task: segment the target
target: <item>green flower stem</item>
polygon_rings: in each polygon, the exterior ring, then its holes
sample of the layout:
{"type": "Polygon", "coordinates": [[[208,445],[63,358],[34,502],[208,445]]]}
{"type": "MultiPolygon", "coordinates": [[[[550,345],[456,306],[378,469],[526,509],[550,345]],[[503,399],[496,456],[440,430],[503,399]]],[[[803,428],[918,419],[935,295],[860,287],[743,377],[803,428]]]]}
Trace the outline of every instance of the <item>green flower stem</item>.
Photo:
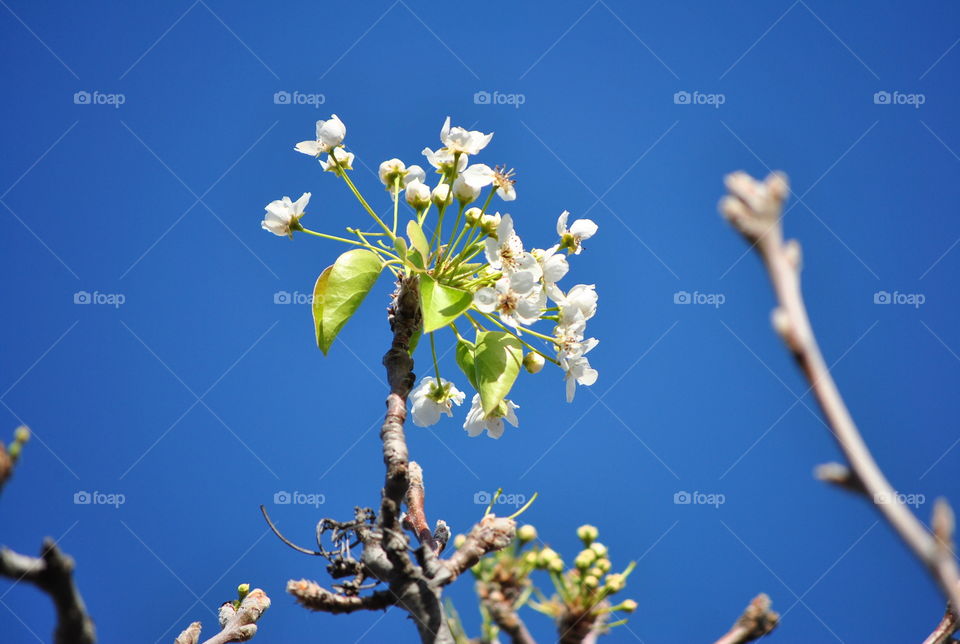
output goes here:
{"type": "Polygon", "coordinates": [[[342,176],[349,188],[367,212],[383,229],[392,241],[396,236],[391,230],[382,220],[363,197],[337,159],[333,153],[330,157],[336,165],[338,170],[337,174],[342,176]]]}
{"type": "Polygon", "coordinates": [[[392,227],[393,237],[395,237],[398,225],[398,209],[400,185],[401,176],[397,176],[394,181],[393,198],[394,205],[393,214],[393,229],[392,227]]]}
{"type": "MultiPolygon", "coordinates": [[[[554,358],[547,355],[541,350],[531,345],[522,338],[518,333],[504,325],[489,314],[478,311],[478,312],[504,331],[512,335],[524,346],[529,350],[539,355],[556,365],[560,366],[560,362],[554,358]]],[[[519,327],[519,330],[534,334],[535,335],[551,342],[555,345],[557,344],[556,340],[529,330],[523,327],[519,327]]]]}
{"type": "Polygon", "coordinates": [[[478,323],[466,312],[464,312],[464,316],[473,326],[477,331],[481,331],[486,330],[483,326],[478,323]]]}
{"type": "MultiPolygon", "coordinates": [[[[458,209],[458,213],[453,226],[447,248],[443,254],[442,258],[438,262],[438,266],[442,267],[442,263],[446,261],[449,256],[454,244],[454,240],[461,222],[466,205],[461,202],[458,209]]],[[[467,230],[465,226],[463,230],[467,230]]]]}
{"type": "Polygon", "coordinates": [[[435,332],[430,332],[430,340],[431,350],[436,376],[437,382],[437,386],[440,387],[442,382],[439,369],[437,356],[436,352],[435,341],[435,332]]]}
{"type": "Polygon", "coordinates": [[[370,248],[372,246],[368,243],[361,242],[314,231],[300,226],[299,228],[294,228],[295,231],[302,232],[322,238],[340,242],[370,248]]]}

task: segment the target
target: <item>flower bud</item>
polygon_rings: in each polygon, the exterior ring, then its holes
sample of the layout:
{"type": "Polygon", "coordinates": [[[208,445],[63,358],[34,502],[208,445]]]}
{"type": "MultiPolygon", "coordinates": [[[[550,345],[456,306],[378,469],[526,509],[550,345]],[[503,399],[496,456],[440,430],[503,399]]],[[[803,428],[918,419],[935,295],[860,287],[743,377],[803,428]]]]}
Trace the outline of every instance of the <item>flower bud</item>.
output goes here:
{"type": "Polygon", "coordinates": [[[577,530],[577,535],[584,543],[588,545],[598,538],[598,529],[594,526],[587,524],[580,526],[577,530]]]}
{"type": "Polygon", "coordinates": [[[472,227],[478,224],[481,218],[482,214],[482,210],[477,207],[472,207],[466,210],[465,215],[466,225],[472,227]]]}
{"type": "Polygon", "coordinates": [[[465,204],[472,202],[477,199],[482,189],[474,185],[462,176],[458,176],[454,181],[453,186],[453,194],[460,202],[465,204]]]}
{"type": "Polygon", "coordinates": [[[601,573],[607,573],[611,568],[611,563],[609,559],[603,558],[599,558],[595,563],[595,567],[601,571],[601,573]]]}
{"type": "Polygon", "coordinates": [[[587,549],[580,552],[575,559],[574,563],[577,568],[581,570],[585,570],[591,567],[596,558],[595,553],[591,550],[587,549]]]}
{"type": "Polygon", "coordinates": [[[28,427],[24,425],[21,425],[15,430],[14,439],[17,443],[28,443],[30,436],[30,431],[28,427]]]}
{"type": "Polygon", "coordinates": [[[431,201],[431,192],[429,187],[418,180],[414,180],[407,184],[405,195],[406,202],[415,209],[419,211],[427,207],[431,201]]]}
{"type": "Polygon", "coordinates": [[[564,568],[564,564],[561,558],[558,556],[550,561],[548,568],[551,572],[561,573],[564,568]]]}
{"type": "Polygon", "coordinates": [[[608,551],[606,546],[603,543],[595,542],[590,545],[590,550],[598,557],[605,557],[608,551]]]}
{"type": "Polygon", "coordinates": [[[462,534],[458,534],[454,539],[454,546],[458,549],[463,546],[466,540],[466,536],[462,534]]]}
{"type": "Polygon", "coordinates": [[[607,587],[612,594],[620,591],[625,587],[626,581],[625,577],[622,574],[616,573],[607,576],[605,582],[607,587]]]}
{"type": "Polygon", "coordinates": [[[583,578],[583,586],[589,589],[595,589],[599,584],[599,580],[595,577],[591,575],[589,575],[583,578]]]}
{"type": "Polygon", "coordinates": [[[450,192],[450,187],[447,183],[442,183],[433,189],[432,194],[432,200],[434,204],[439,207],[441,206],[448,205],[452,200],[450,192]]]}
{"type": "Polygon", "coordinates": [[[523,543],[531,541],[537,538],[537,532],[534,526],[527,524],[520,527],[517,531],[517,538],[523,543]]]}
{"type": "Polygon", "coordinates": [[[239,599],[242,601],[247,595],[250,591],[250,583],[245,583],[239,585],[237,589],[239,599]]]}
{"type": "Polygon", "coordinates": [[[541,371],[545,363],[545,360],[543,356],[537,353],[529,352],[523,357],[523,366],[530,374],[535,374],[541,371]]]}
{"type": "Polygon", "coordinates": [[[405,164],[399,159],[394,158],[380,163],[379,172],[379,177],[382,183],[391,191],[397,178],[402,178],[406,172],[405,164]]]}
{"type": "Polygon", "coordinates": [[[496,232],[501,220],[501,217],[499,213],[493,214],[485,214],[480,219],[480,224],[482,231],[486,236],[496,238],[496,232]]]}
{"type": "Polygon", "coordinates": [[[637,602],[631,599],[627,599],[622,602],[615,609],[630,613],[634,612],[637,608],[637,602]]]}
{"type": "Polygon", "coordinates": [[[523,559],[523,563],[528,566],[535,567],[538,565],[538,556],[536,552],[532,551],[529,551],[524,554],[523,559]]]}
{"type": "Polygon", "coordinates": [[[538,559],[538,566],[545,568],[554,560],[559,559],[559,555],[551,548],[547,547],[540,551],[538,559]]]}

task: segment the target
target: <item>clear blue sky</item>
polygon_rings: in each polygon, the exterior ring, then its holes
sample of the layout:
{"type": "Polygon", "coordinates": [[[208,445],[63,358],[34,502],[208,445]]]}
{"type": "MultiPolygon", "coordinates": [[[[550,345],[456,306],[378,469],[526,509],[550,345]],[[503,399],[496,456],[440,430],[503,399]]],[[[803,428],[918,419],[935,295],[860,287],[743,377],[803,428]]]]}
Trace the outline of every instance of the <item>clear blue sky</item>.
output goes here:
{"type": "MultiPolygon", "coordinates": [[[[359,184],[381,195],[371,168],[392,155],[416,163],[423,146],[436,147],[442,118],[497,134],[482,160],[518,167],[517,227],[529,240],[547,244],[561,209],[598,221],[601,231],[575,263],[576,280],[598,285],[601,310],[592,327],[602,343],[590,356],[602,377],[568,406],[556,371],[519,381],[520,425],[498,441],[468,438],[455,420],[408,432],[412,454],[426,469],[429,514],[465,531],[483,512],[473,495],[496,488],[540,498],[526,516],[546,542],[572,557],[578,524],[596,523],[617,564],[639,560],[627,592],[641,607],[609,642],[707,642],[724,631],[756,592],[766,591],[785,615],[775,642],[919,641],[942,615],[943,600],[918,565],[867,504],[812,479],[814,465],[839,458],[806,387],[768,323],[772,297],[758,261],[715,212],[725,172],[786,170],[796,192],[784,226],[804,244],[804,291],[826,358],[878,460],[902,493],[924,496],[918,512],[927,521],[937,494],[960,501],[956,479],[960,322],[955,283],[959,262],[960,93],[960,8],[956,3],[698,2],[488,3],[468,8],[440,2],[288,3],[64,3],[5,0],[0,8],[3,156],[0,163],[2,301],[0,420],[5,436],[22,420],[37,434],[0,504],[3,543],[30,553],[50,534],[78,561],[77,578],[104,641],[168,642],[192,619],[214,628],[213,610],[244,580],[265,588],[275,601],[256,641],[413,641],[416,632],[399,611],[341,617],[307,614],[282,591],[287,578],[327,579],[319,561],[296,554],[268,535],[256,507],[281,490],[325,495],[324,506],[270,505],[284,532],[306,544],[320,516],[346,517],[355,504],[375,505],[382,479],[377,432],[384,394],[379,361],[389,339],[383,316],[385,279],[325,359],[314,347],[308,306],[273,303],[276,291],[305,293],[340,249],[307,237],[288,242],[259,230],[264,203],[312,190],[310,220],[332,230],[362,220],[347,191],[291,147],[312,134],[314,120],[336,113],[346,122],[359,184]],[[673,503],[679,491],[724,494],[720,508],[673,503]],[[120,508],[73,503],[78,491],[125,495],[120,508]],[[275,104],[277,91],[323,94],[322,106],[275,104]],[[722,306],[674,304],[677,291],[724,295],[722,306]],[[924,295],[922,306],[874,304],[877,291],[924,295]],[[522,106],[474,103],[479,91],[524,95],[522,106]],[[77,291],[124,296],[121,306],[73,303],[77,291]],[[877,91],[923,96],[923,105],[874,103],[877,91]],[[724,97],[720,106],[674,103],[678,91],[724,97]]],[[[6,643],[49,640],[53,609],[35,589],[0,582],[0,630],[6,643]]],[[[469,580],[449,592],[475,635],[479,621],[469,580]]],[[[554,632],[545,618],[529,613],[528,624],[545,642],[554,632]]]]}

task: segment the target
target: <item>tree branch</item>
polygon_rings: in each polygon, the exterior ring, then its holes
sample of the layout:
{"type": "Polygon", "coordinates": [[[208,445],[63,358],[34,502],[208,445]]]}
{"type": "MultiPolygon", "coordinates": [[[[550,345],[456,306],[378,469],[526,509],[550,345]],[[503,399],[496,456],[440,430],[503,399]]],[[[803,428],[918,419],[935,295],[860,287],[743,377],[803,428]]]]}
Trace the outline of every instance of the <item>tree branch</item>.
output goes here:
{"type": "Polygon", "coordinates": [[[56,609],[58,621],[54,634],[54,644],[93,644],[96,640],[95,627],[73,580],[74,560],[62,552],[51,538],[45,538],[43,544],[40,558],[35,558],[19,554],[6,548],[0,548],[0,575],[17,581],[26,581],[33,584],[51,597],[56,609]]]}
{"type": "Polygon", "coordinates": [[[924,640],[923,644],[949,644],[956,641],[952,636],[957,631],[959,626],[956,615],[948,606],[943,617],[940,622],[931,634],[924,640]]]}
{"type": "Polygon", "coordinates": [[[714,643],[717,644],[744,644],[758,639],[772,632],[779,623],[779,615],[770,609],[771,601],[767,595],[762,593],[753,599],[729,631],[714,643]]]}
{"type": "MultiPolygon", "coordinates": [[[[222,630],[202,644],[226,644],[236,642],[245,642],[251,640],[257,632],[257,622],[272,603],[264,591],[258,588],[253,590],[246,594],[238,606],[231,602],[223,603],[219,610],[219,620],[222,630]]],[[[201,630],[201,622],[194,622],[177,637],[173,644],[198,644],[201,630]]]]}
{"type": "Polygon", "coordinates": [[[785,175],[774,173],[761,184],[744,173],[738,172],[727,176],[726,184],[731,194],[721,201],[720,210],[756,249],[763,261],[769,274],[778,304],[773,313],[773,325],[792,353],[810,384],[832,434],[847,460],[852,478],[887,521],[929,571],[955,610],[960,604],[960,579],[955,558],[943,554],[945,550],[902,501],[877,464],[850,415],[817,344],[806,310],[800,287],[800,247],[796,241],[784,242],[781,224],[782,205],[789,191],[785,175]]]}
{"type": "Polygon", "coordinates": [[[497,590],[487,591],[481,598],[482,603],[493,621],[510,639],[511,644],[536,644],[536,641],[529,632],[510,601],[497,590]]]}
{"type": "Polygon", "coordinates": [[[291,580],[287,585],[287,591],[294,596],[299,604],[309,610],[327,612],[335,614],[355,612],[359,610],[382,610],[396,603],[395,599],[389,592],[379,591],[367,596],[351,596],[334,593],[323,588],[315,582],[304,580],[295,581],[291,580]]]}

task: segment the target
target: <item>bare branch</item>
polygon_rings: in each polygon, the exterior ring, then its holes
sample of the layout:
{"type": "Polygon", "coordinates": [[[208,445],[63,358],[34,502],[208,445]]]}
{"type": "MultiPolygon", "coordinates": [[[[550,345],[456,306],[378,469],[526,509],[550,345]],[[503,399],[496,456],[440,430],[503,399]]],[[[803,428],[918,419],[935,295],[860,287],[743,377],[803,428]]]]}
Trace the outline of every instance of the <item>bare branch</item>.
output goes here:
{"type": "Polygon", "coordinates": [[[334,593],[323,588],[314,582],[306,580],[296,581],[292,580],[287,583],[287,591],[294,596],[300,605],[310,610],[332,613],[349,613],[361,610],[382,610],[396,603],[395,599],[389,592],[379,591],[367,596],[350,596],[334,593]]]}
{"type": "Polygon", "coordinates": [[[832,434],[846,457],[850,471],[862,485],[867,497],[931,573],[953,607],[960,606],[960,578],[954,556],[945,557],[935,538],[908,508],[878,466],[850,415],[817,344],[806,310],[800,287],[800,247],[796,241],[784,242],[781,224],[782,205],[789,191],[786,178],[782,173],[773,173],[762,184],[740,171],[725,178],[730,194],[720,202],[720,211],[737,228],[759,253],[768,271],[779,307],[773,312],[773,325],[792,353],[808,380],[832,434]]]}
{"type": "Polygon", "coordinates": [[[435,554],[439,554],[442,550],[441,546],[435,539],[427,521],[424,507],[425,493],[422,468],[415,462],[410,462],[408,469],[409,484],[406,495],[406,503],[408,510],[404,518],[404,525],[413,531],[417,536],[420,543],[432,550],[435,554]]]}
{"type": "Polygon", "coordinates": [[[54,644],[93,644],[96,640],[95,628],[92,619],[88,614],[83,600],[73,580],[74,560],[60,550],[54,540],[46,538],[43,543],[40,558],[35,558],[19,554],[6,548],[0,548],[0,575],[17,581],[25,581],[33,584],[50,596],[55,605],[58,621],[54,634],[54,644]]]}
{"type": "Polygon", "coordinates": [[[500,591],[492,589],[486,590],[481,598],[482,603],[493,621],[510,639],[511,644],[536,644],[536,640],[531,635],[511,603],[500,591]]]}
{"type": "Polygon", "coordinates": [[[952,636],[957,631],[959,626],[956,615],[948,606],[943,617],[940,622],[931,634],[924,640],[923,644],[949,644],[956,641],[952,636]]]}
{"type": "Polygon", "coordinates": [[[445,585],[453,582],[463,573],[479,562],[480,558],[486,554],[506,547],[514,538],[516,531],[516,522],[512,519],[487,515],[471,529],[463,543],[450,558],[436,562],[436,570],[431,570],[434,584],[445,585]]]}
{"type": "Polygon", "coordinates": [[[731,629],[714,644],[742,644],[756,640],[772,632],[778,624],[780,615],[770,609],[771,601],[767,595],[762,593],[753,599],[731,629]]]}

